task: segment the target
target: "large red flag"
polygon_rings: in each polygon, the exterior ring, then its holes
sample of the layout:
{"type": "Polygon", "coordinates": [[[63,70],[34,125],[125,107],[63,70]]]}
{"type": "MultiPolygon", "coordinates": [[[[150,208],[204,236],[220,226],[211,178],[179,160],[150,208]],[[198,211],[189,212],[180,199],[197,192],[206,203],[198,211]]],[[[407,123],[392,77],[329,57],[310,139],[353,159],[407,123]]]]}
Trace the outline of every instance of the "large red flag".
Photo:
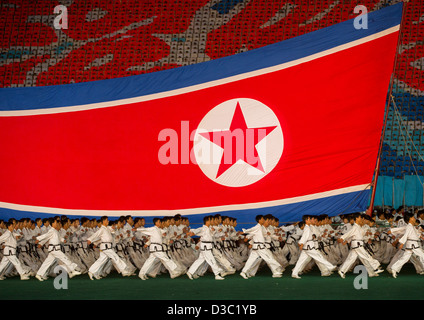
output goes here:
{"type": "Polygon", "coordinates": [[[283,221],[295,221],[304,213],[333,215],[366,209],[380,140],[386,97],[393,66],[402,8],[399,4],[368,14],[368,29],[361,29],[351,20],[302,36],[233,56],[175,69],[131,77],[68,85],[32,88],[9,88],[0,90],[0,217],[63,214],[81,216],[90,216],[131,214],[135,216],[159,216],[179,213],[195,217],[218,212],[239,217],[241,221],[252,221],[252,215],[272,213],[283,221]]]}

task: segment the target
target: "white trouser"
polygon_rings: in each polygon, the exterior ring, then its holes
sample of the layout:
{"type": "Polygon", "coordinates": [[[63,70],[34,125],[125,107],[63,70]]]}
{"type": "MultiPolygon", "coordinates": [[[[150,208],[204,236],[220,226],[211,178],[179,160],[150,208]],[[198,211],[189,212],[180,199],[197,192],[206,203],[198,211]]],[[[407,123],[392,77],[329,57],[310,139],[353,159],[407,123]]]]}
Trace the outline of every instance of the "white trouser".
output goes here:
{"type": "Polygon", "coordinates": [[[223,254],[220,250],[214,248],[212,251],[213,256],[214,256],[216,261],[227,271],[235,271],[235,269],[231,264],[229,261],[223,254]]]}
{"type": "Polygon", "coordinates": [[[375,259],[362,247],[358,247],[358,248],[351,249],[346,259],[340,267],[339,270],[344,273],[345,273],[350,270],[350,269],[357,259],[358,258],[359,258],[366,268],[370,274],[374,274],[374,270],[378,269],[380,265],[380,263],[375,259]]]}
{"type": "Polygon", "coordinates": [[[170,276],[174,275],[178,272],[178,268],[177,264],[168,257],[164,252],[158,251],[156,252],[150,252],[150,254],[148,258],[143,265],[144,266],[140,269],[139,276],[146,275],[151,271],[151,269],[157,266],[157,261],[160,260],[160,261],[165,267],[169,272],[172,275],[170,276]]]}
{"type": "Polygon", "coordinates": [[[302,250],[299,257],[297,262],[292,272],[293,275],[298,275],[311,260],[314,260],[319,267],[320,267],[322,273],[322,268],[326,268],[330,271],[335,269],[335,266],[333,265],[325,259],[319,250],[315,249],[310,249],[312,250],[302,250]]]}
{"type": "Polygon", "coordinates": [[[410,259],[410,261],[414,266],[416,270],[417,273],[420,274],[423,272],[424,272],[424,261],[420,258],[414,254],[413,254],[410,259]]]}
{"type": "Polygon", "coordinates": [[[397,273],[399,272],[405,263],[409,261],[413,253],[414,254],[421,260],[419,261],[423,262],[424,260],[424,252],[421,248],[417,248],[415,249],[405,249],[403,253],[395,263],[391,266],[391,270],[396,272],[397,273]]]}
{"type": "Polygon", "coordinates": [[[270,250],[268,249],[252,249],[244,267],[241,272],[251,275],[255,275],[254,274],[257,270],[259,261],[257,260],[263,259],[271,270],[274,275],[282,275],[282,266],[274,258],[270,250]]]}
{"type": "Polygon", "coordinates": [[[6,271],[9,264],[11,264],[15,267],[17,272],[21,275],[28,273],[30,271],[29,269],[25,270],[22,265],[18,258],[17,259],[16,255],[11,255],[7,256],[3,256],[3,257],[0,263],[0,275],[2,275],[6,271]]]}
{"type": "Polygon", "coordinates": [[[391,272],[391,268],[394,263],[396,263],[403,254],[404,252],[404,250],[398,250],[394,255],[390,261],[389,265],[387,266],[387,270],[390,270],[391,272]]]}
{"type": "Polygon", "coordinates": [[[224,271],[218,264],[213,254],[212,255],[212,250],[201,250],[197,259],[190,267],[188,271],[189,273],[193,275],[198,271],[199,267],[203,265],[205,262],[211,267],[214,274],[217,275],[222,272],[224,271]]]}
{"type": "Polygon", "coordinates": [[[118,272],[122,273],[126,271],[127,266],[125,262],[121,259],[113,249],[107,249],[105,250],[101,250],[100,253],[99,257],[89,269],[89,272],[93,274],[94,275],[99,275],[101,271],[102,273],[103,268],[108,261],[111,260],[113,264],[118,271],[118,272]]]}
{"type": "Polygon", "coordinates": [[[74,271],[78,266],[69,259],[62,251],[56,250],[50,252],[47,257],[42,264],[36,274],[45,277],[49,271],[50,267],[58,260],[62,262],[67,270],[68,274],[74,271]]]}

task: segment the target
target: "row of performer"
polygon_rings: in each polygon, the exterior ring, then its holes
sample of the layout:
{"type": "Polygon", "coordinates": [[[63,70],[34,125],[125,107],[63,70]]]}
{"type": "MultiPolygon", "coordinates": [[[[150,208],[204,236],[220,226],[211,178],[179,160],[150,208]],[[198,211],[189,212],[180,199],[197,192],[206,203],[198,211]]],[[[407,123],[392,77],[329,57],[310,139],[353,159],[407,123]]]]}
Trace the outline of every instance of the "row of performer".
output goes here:
{"type": "Polygon", "coordinates": [[[217,214],[204,217],[202,226],[194,229],[188,218],[178,215],[172,217],[154,218],[152,227],[145,227],[145,218],[126,216],[111,221],[105,216],[99,219],[71,219],[65,216],[33,220],[24,218],[17,220],[0,221],[0,243],[3,248],[0,265],[0,281],[17,275],[24,281],[33,276],[42,281],[55,276],[55,267],[59,265],[65,269],[70,278],[82,274],[87,274],[91,280],[100,279],[115,271],[124,276],[136,275],[144,281],[166,272],[172,279],[184,275],[193,281],[211,271],[216,280],[223,280],[227,276],[238,272],[245,280],[254,277],[259,269],[267,266],[272,272],[272,277],[281,278],[287,266],[292,266],[291,276],[297,279],[315,267],[319,268],[322,276],[328,276],[336,271],[343,279],[359,262],[365,266],[370,277],[378,276],[383,271],[382,264],[387,265],[386,269],[395,279],[405,263],[412,263],[418,274],[424,274],[424,252],[422,248],[424,238],[422,225],[424,212],[414,213],[404,212],[396,217],[384,215],[372,217],[359,213],[337,216],[338,222],[326,215],[304,215],[301,222],[280,226],[279,219],[271,215],[256,215],[256,223],[252,228],[237,230],[237,219],[217,214]]]}

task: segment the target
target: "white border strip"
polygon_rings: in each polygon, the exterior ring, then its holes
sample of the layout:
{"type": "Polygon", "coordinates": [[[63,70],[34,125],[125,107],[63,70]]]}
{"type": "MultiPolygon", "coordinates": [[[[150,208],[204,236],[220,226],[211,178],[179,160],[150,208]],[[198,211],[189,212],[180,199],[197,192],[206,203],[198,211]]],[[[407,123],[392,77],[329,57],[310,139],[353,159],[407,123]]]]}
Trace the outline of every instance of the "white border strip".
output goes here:
{"type": "Polygon", "coordinates": [[[183,215],[204,214],[236,210],[258,209],[262,208],[285,205],[320,199],[370,189],[370,184],[366,184],[362,185],[354,186],[308,195],[290,198],[286,199],[255,203],[229,205],[221,206],[186,209],[160,210],[95,210],[73,209],[66,209],[47,207],[23,205],[3,202],[0,202],[0,208],[12,209],[13,210],[34,212],[46,214],[59,215],[97,216],[104,216],[102,215],[117,217],[122,215],[145,216],[172,216],[178,213],[183,215]]]}
{"type": "Polygon", "coordinates": [[[21,116],[43,115],[90,110],[109,107],[119,106],[169,97],[183,94],[233,82],[286,69],[310,61],[351,48],[360,45],[396,32],[400,29],[400,24],[377,33],[321,52],[295,60],[281,64],[229,77],[211,81],[195,85],[173,90],[132,98],[97,103],[82,105],[64,107],[24,110],[0,111],[0,117],[21,116]]]}

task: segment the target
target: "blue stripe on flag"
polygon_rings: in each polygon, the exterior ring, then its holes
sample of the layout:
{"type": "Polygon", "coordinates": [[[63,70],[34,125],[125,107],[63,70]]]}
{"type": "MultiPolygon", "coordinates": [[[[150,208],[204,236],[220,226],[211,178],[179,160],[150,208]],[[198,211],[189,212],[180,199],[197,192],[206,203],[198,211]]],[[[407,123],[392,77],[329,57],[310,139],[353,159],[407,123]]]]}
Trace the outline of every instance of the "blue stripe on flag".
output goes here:
{"type": "MultiPolygon", "coordinates": [[[[366,210],[369,202],[370,190],[367,190],[349,193],[325,198],[284,205],[263,208],[242,210],[236,210],[221,212],[216,212],[223,216],[229,216],[237,218],[238,225],[238,229],[245,227],[251,226],[256,215],[263,215],[270,214],[278,218],[281,223],[290,223],[302,220],[302,215],[307,214],[315,215],[326,214],[330,216],[355,212],[361,212],[366,210]]],[[[21,211],[3,208],[0,208],[0,219],[6,221],[11,218],[19,219],[24,217],[34,219],[38,217],[45,218],[62,215],[58,214],[53,214],[25,211],[21,211]]],[[[216,214],[214,213],[206,213],[208,214],[183,215],[189,218],[190,223],[197,224],[202,224],[204,216],[216,214]]],[[[152,224],[152,221],[155,216],[141,216],[145,218],[147,224],[152,224]]],[[[72,218],[81,218],[81,215],[69,215],[68,213],[67,217],[72,218]]],[[[85,216],[89,218],[100,218],[100,216],[85,216]]],[[[119,218],[110,216],[110,221],[119,218]]],[[[138,215],[132,214],[133,218],[138,215]]],[[[159,215],[156,217],[163,217],[159,215]]]]}

